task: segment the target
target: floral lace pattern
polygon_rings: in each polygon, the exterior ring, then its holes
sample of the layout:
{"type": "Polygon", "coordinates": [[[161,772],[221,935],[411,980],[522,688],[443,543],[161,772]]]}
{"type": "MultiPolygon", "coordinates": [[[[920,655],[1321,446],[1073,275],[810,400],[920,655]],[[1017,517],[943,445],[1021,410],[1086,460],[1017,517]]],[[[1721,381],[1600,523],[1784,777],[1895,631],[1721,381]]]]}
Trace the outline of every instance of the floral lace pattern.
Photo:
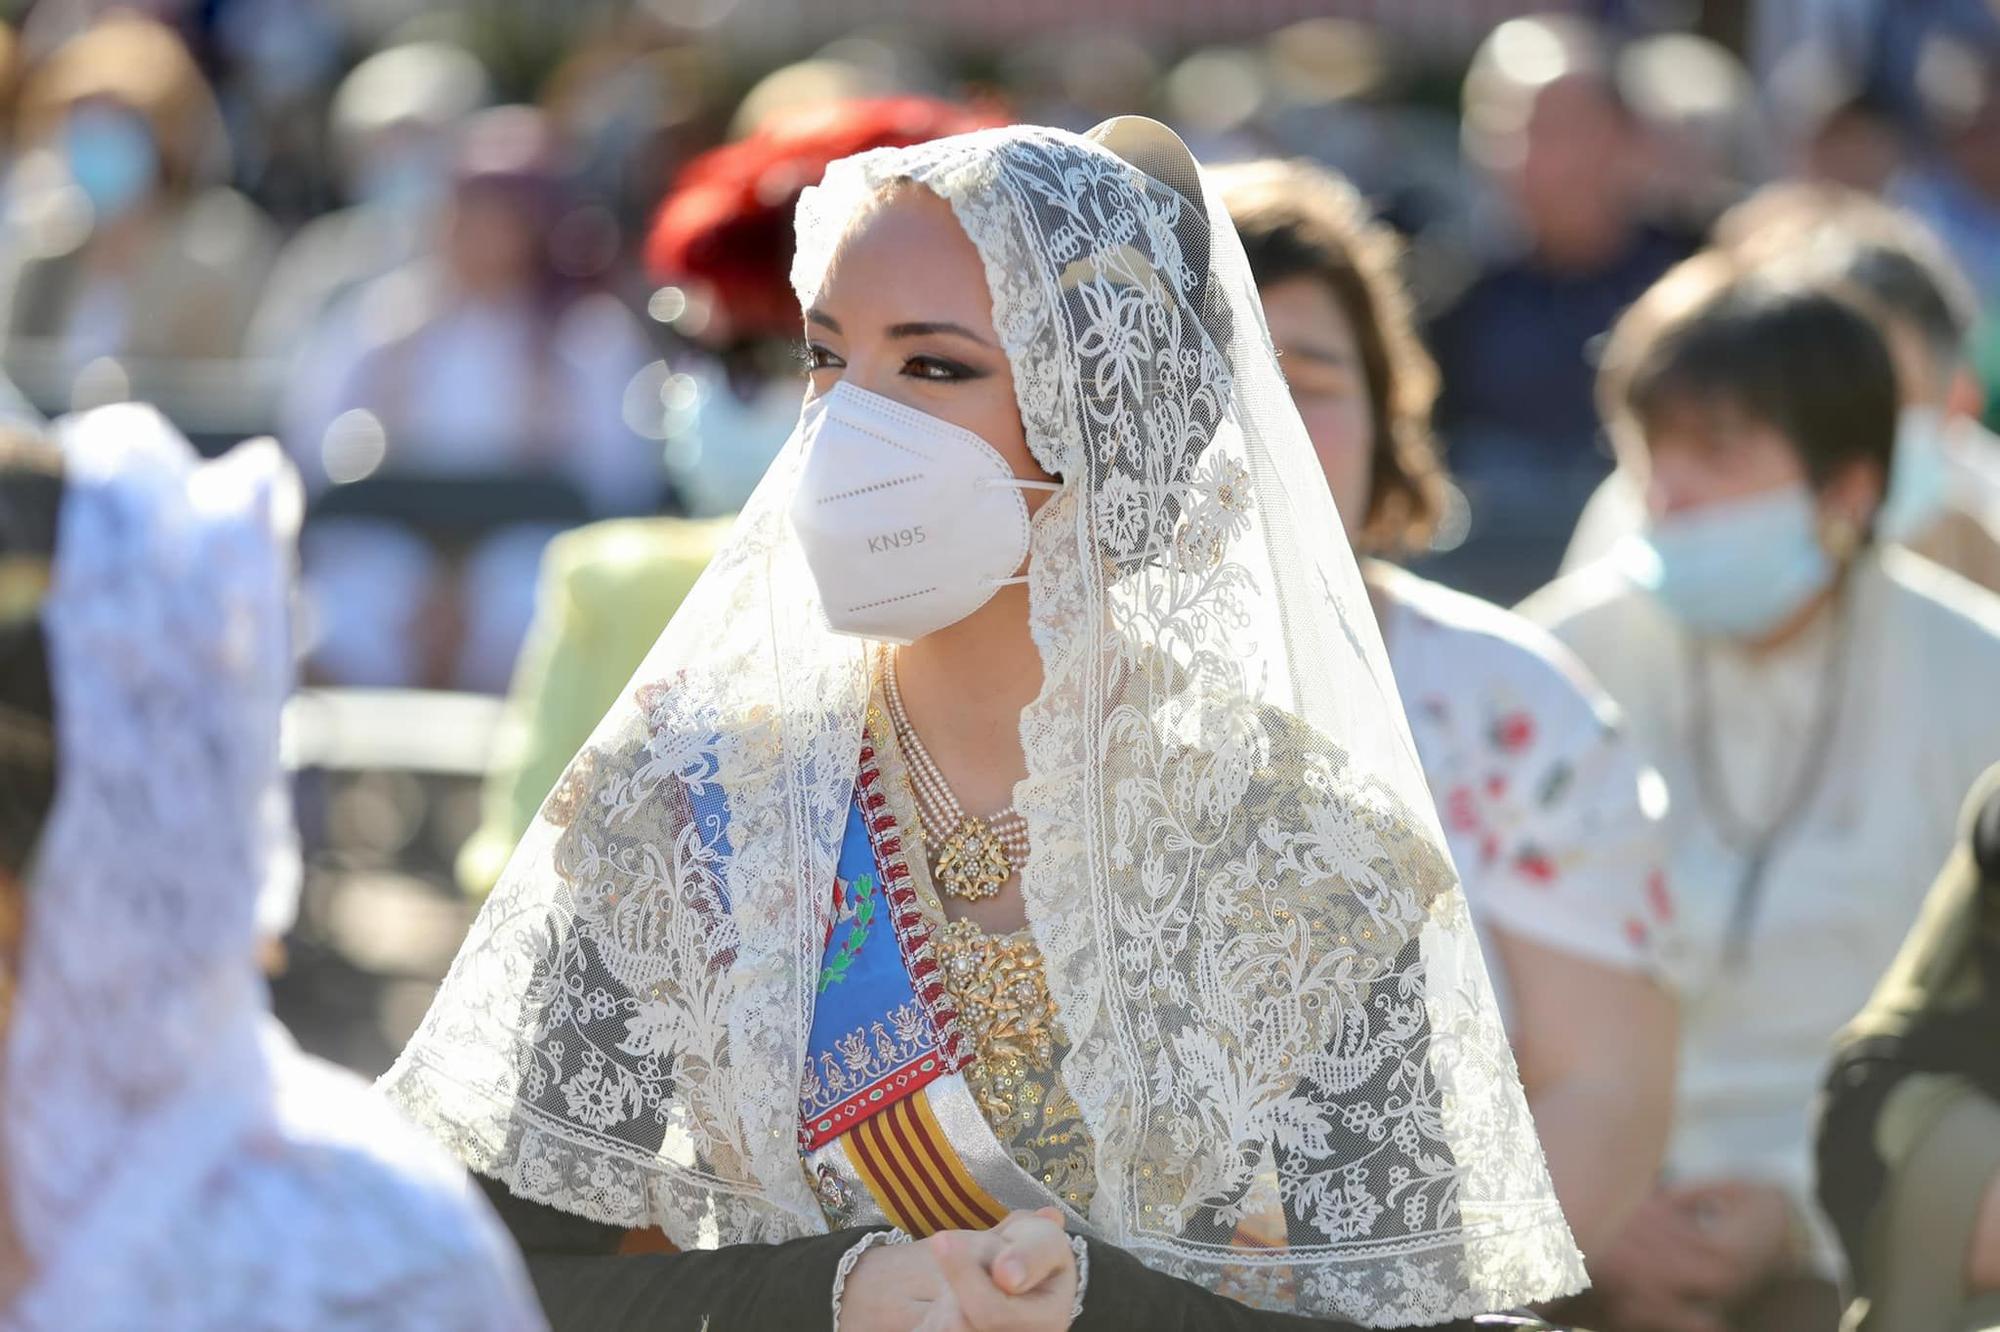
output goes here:
{"type": "MultiPolygon", "coordinates": [[[[1184,149],[1161,126],[1122,121],[1095,140],[1020,126],[837,162],[799,205],[795,286],[810,299],[848,226],[886,186],[909,180],[946,198],[982,257],[1031,449],[1066,485],[1036,515],[1030,564],[1031,624],[1045,679],[1020,723],[1029,776],[1014,792],[1033,847],[1021,887],[1063,1041],[1058,1071],[1093,1144],[1092,1226],[1151,1265],[1217,1288],[1251,1268],[1285,1270],[1287,1280],[1234,1283],[1288,1309],[1375,1324],[1425,1323],[1557,1296],[1581,1284],[1581,1265],[1552,1194],[1470,925],[1353,559],[1278,371],[1240,248],[1184,149]],[[1232,1243],[1243,1216],[1276,1200],[1287,1243],[1249,1253],[1232,1243]]],[[[793,442],[637,677],[647,683],[609,717],[503,878],[387,1090],[479,1169],[559,1206],[623,1224],[661,1223],[680,1245],[775,1239],[825,1226],[792,1139],[839,834],[857,772],[868,686],[864,645],[832,636],[784,516],[800,461],[793,442]]]]}

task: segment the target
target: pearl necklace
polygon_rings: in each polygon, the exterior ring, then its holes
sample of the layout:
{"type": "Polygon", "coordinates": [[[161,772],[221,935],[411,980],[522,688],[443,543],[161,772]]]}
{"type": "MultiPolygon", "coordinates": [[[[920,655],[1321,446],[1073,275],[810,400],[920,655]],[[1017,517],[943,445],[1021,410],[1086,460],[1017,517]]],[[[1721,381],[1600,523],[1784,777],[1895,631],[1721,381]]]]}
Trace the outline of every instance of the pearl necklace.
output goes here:
{"type": "Polygon", "coordinates": [[[932,877],[942,892],[972,902],[995,896],[1027,858],[1029,847],[1026,820],[1011,807],[985,820],[967,813],[909,720],[900,691],[893,653],[889,654],[885,676],[885,693],[896,738],[910,776],[917,812],[918,834],[928,846],[937,848],[932,877]]]}

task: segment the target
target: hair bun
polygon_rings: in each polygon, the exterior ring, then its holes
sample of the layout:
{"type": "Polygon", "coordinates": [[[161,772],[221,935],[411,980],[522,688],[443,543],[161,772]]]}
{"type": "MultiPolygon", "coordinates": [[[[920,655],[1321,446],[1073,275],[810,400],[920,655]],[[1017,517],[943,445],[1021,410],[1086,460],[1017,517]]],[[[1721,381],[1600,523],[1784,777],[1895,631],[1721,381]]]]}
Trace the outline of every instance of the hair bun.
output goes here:
{"type": "Polygon", "coordinates": [[[1150,177],[1172,189],[1204,213],[1202,184],[1199,167],[1190,149],[1170,127],[1149,117],[1126,115],[1106,119],[1084,135],[1150,177]]]}

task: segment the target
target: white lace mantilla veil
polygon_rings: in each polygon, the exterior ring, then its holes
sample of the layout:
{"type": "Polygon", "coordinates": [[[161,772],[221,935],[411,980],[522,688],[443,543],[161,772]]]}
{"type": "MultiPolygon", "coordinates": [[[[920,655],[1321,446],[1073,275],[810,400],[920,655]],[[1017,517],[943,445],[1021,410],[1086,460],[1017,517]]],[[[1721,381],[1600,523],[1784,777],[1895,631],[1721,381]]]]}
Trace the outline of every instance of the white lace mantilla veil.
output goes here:
{"type": "MultiPolygon", "coordinates": [[[[1270,1304],[1377,1325],[1427,1322],[1556,1296],[1580,1287],[1582,1266],[1558,1207],[1368,603],[1324,481],[1278,369],[1240,245],[1179,139],[1153,122],[1125,118],[1090,136],[1014,126],[838,161],[799,204],[795,287],[809,303],[843,234],[887,186],[912,181],[946,199],[981,255],[1032,451],[1065,485],[1036,516],[1029,573],[1032,625],[1046,680],[1020,723],[1029,775],[1015,792],[1034,844],[1021,886],[1069,1050],[1059,1069],[1095,1141],[1094,1231],[1152,1265],[1210,1286],[1263,1271],[1270,1304]],[[1282,1207],[1289,1246],[1257,1251],[1230,1244],[1242,1216],[1282,1207]]],[[[781,1239],[826,1229],[798,1150],[801,1079],[836,855],[857,770],[870,677],[867,645],[831,633],[786,514],[802,460],[796,435],[628,689],[547,801],[385,1088],[468,1163],[527,1197],[623,1226],[661,1225],[681,1247],[781,1239]],[[727,821],[700,817],[720,789],[727,821]]]]}
{"type": "Polygon", "coordinates": [[[299,865],[277,728],[293,675],[288,606],[299,489],[275,444],[264,440],[206,464],[156,411],[131,405],[105,408],[57,424],[65,484],[51,582],[41,615],[56,710],[57,794],[27,877],[25,932],[0,1081],[1,1186],[27,1263],[26,1282],[0,1318],[16,1332],[91,1332],[292,1329],[528,1329],[543,1326],[517,1255],[456,1164],[411,1130],[360,1081],[296,1053],[272,1018],[256,960],[262,888],[287,901],[299,865]]]}

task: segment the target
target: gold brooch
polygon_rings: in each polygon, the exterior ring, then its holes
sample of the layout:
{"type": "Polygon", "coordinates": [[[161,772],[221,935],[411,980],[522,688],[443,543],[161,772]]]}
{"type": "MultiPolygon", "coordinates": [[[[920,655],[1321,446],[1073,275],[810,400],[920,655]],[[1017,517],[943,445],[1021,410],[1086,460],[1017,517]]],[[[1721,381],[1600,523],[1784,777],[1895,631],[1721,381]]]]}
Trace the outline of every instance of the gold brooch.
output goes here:
{"type": "Polygon", "coordinates": [[[967,901],[977,901],[995,896],[1013,874],[1013,866],[1000,839],[982,818],[967,815],[940,845],[932,875],[939,889],[950,896],[967,901]]]}

